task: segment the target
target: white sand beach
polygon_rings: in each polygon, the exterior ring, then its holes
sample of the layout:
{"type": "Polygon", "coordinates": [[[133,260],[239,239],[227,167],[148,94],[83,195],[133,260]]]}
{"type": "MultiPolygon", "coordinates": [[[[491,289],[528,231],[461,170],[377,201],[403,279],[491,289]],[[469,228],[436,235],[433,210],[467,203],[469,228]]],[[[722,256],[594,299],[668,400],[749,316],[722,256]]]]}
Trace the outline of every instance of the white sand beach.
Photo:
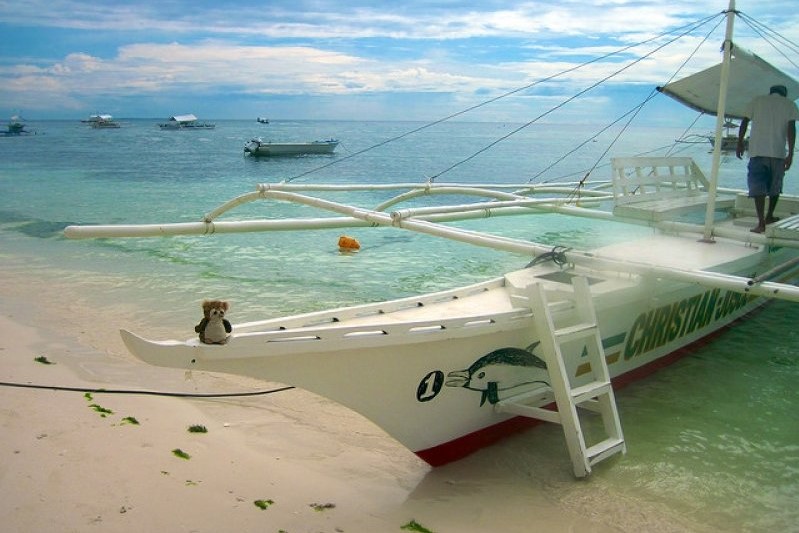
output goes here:
{"type": "Polygon", "coordinates": [[[0,521],[7,532],[88,531],[389,532],[414,523],[436,533],[497,531],[508,532],[674,532],[697,531],[665,508],[627,501],[598,477],[579,482],[573,479],[559,428],[543,426],[444,467],[432,469],[359,415],[299,389],[258,396],[202,399],[109,393],[90,393],[14,387],[7,383],[113,390],[123,389],[199,393],[240,392],[275,389],[284,385],[194,372],[190,375],[142,365],[127,354],[117,334],[127,308],[100,309],[89,304],[70,285],[15,272],[0,280],[0,380],[6,384],[0,388],[0,521]],[[191,425],[203,425],[208,433],[189,433],[191,425]],[[176,448],[191,456],[187,459],[174,455],[176,448]]]}

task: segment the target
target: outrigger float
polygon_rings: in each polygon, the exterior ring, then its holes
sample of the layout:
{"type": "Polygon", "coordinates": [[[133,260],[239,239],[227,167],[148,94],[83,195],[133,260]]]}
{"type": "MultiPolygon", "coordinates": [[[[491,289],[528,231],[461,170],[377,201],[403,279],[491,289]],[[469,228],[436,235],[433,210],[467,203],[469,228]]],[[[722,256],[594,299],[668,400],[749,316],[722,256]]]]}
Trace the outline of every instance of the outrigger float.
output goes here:
{"type": "MultiPolygon", "coordinates": [[[[799,288],[789,283],[799,274],[799,197],[781,197],[778,213],[781,219],[762,234],[752,233],[754,208],[744,192],[717,188],[720,143],[716,144],[710,178],[688,157],[614,158],[610,180],[590,186],[583,183],[499,185],[495,184],[415,183],[384,185],[270,183],[227,202],[197,222],[153,225],[71,226],[64,231],[69,238],[116,238],[390,226],[534,258],[528,267],[473,285],[418,296],[233,325],[233,333],[226,345],[204,345],[198,339],[153,341],[122,329],[124,343],[136,357],[151,365],[236,374],[294,385],[336,401],[364,415],[429,464],[436,466],[458,459],[506,435],[543,420],[562,424],[576,477],[587,476],[598,461],[627,451],[613,390],[678,358],[686,347],[705,339],[773,298],[799,302],[799,288]],[[583,251],[462,229],[446,224],[451,221],[499,216],[528,216],[540,213],[605,220],[653,228],[647,236],[583,251]],[[229,221],[218,218],[244,203],[263,200],[294,202],[328,212],[319,218],[229,221]],[[392,197],[372,208],[339,203],[321,197],[327,193],[366,190],[391,192],[392,197]],[[419,196],[471,195],[475,202],[425,207],[397,208],[419,196]]],[[[717,139],[722,135],[726,84],[733,59],[731,38],[735,8],[733,0],[726,14],[727,30],[716,98],[717,139]]],[[[788,87],[791,98],[799,95],[797,83],[780,72],[776,78],[788,87]]],[[[766,92],[774,76],[747,90],[751,96],[766,92]]]]}

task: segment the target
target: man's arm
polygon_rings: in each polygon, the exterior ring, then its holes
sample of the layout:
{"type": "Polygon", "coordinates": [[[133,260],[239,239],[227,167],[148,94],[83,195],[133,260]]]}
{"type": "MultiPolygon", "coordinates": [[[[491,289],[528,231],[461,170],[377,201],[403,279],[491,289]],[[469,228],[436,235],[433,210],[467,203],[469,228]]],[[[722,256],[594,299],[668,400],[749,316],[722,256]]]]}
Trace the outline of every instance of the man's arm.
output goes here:
{"type": "Polygon", "coordinates": [[[787,131],[788,151],[785,162],[785,171],[789,170],[792,164],[793,157],[795,146],[796,132],[796,128],[795,121],[789,121],[787,127],[787,131]]]}
{"type": "Polygon", "coordinates": [[[747,129],[748,128],[749,120],[748,118],[743,118],[740,125],[738,135],[738,140],[736,148],[736,155],[740,160],[745,152],[744,147],[744,140],[747,129]]]}

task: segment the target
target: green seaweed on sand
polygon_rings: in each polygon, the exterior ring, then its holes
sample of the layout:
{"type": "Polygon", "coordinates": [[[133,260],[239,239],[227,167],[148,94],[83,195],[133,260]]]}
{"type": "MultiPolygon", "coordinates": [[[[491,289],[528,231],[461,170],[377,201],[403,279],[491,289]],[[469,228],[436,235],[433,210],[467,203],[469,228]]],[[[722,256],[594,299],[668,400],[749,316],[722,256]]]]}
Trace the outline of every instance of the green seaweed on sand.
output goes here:
{"type": "Polygon", "coordinates": [[[48,360],[46,356],[39,356],[34,358],[34,361],[43,364],[47,365],[56,364],[48,360]]]}
{"type": "Polygon", "coordinates": [[[259,500],[261,499],[253,501],[254,505],[262,510],[265,510],[270,506],[274,504],[274,501],[270,499],[271,500],[259,500]]]}
{"type": "Polygon", "coordinates": [[[188,432],[193,433],[207,433],[208,431],[206,427],[202,425],[193,425],[188,427],[188,432]]]}
{"type": "Polygon", "coordinates": [[[336,508],[335,504],[331,503],[320,504],[318,503],[313,503],[308,505],[313,508],[315,511],[320,512],[330,509],[336,508]]]}
{"type": "Polygon", "coordinates": [[[102,417],[105,417],[110,414],[113,414],[113,411],[109,409],[103,407],[97,404],[91,404],[89,407],[93,409],[97,412],[101,414],[102,417]]]}
{"type": "Polygon", "coordinates": [[[177,448],[172,450],[172,452],[175,456],[186,460],[190,459],[190,455],[179,448],[177,448]]]}
{"type": "Polygon", "coordinates": [[[140,424],[138,420],[135,417],[129,416],[122,419],[121,424],[141,425],[140,424]]]}
{"type": "Polygon", "coordinates": [[[415,521],[416,520],[411,520],[410,522],[400,527],[400,529],[420,533],[433,533],[433,532],[415,521]]]}
{"type": "Polygon", "coordinates": [[[88,401],[92,401],[93,399],[93,397],[91,393],[87,392],[84,394],[84,398],[88,401]]]}

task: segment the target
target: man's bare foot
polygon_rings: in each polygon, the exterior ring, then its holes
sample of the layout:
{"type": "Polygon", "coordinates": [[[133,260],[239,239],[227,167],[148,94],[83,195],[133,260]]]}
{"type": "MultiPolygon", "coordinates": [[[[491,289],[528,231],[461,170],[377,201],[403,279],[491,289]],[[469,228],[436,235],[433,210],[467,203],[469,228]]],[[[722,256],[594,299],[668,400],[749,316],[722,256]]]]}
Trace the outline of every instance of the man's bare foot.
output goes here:
{"type": "Polygon", "coordinates": [[[780,220],[780,218],[779,217],[769,216],[771,217],[767,217],[765,221],[766,224],[771,224],[776,222],[780,220]]]}
{"type": "Polygon", "coordinates": [[[764,233],[765,229],[765,225],[758,225],[750,230],[751,232],[760,234],[764,233]]]}

